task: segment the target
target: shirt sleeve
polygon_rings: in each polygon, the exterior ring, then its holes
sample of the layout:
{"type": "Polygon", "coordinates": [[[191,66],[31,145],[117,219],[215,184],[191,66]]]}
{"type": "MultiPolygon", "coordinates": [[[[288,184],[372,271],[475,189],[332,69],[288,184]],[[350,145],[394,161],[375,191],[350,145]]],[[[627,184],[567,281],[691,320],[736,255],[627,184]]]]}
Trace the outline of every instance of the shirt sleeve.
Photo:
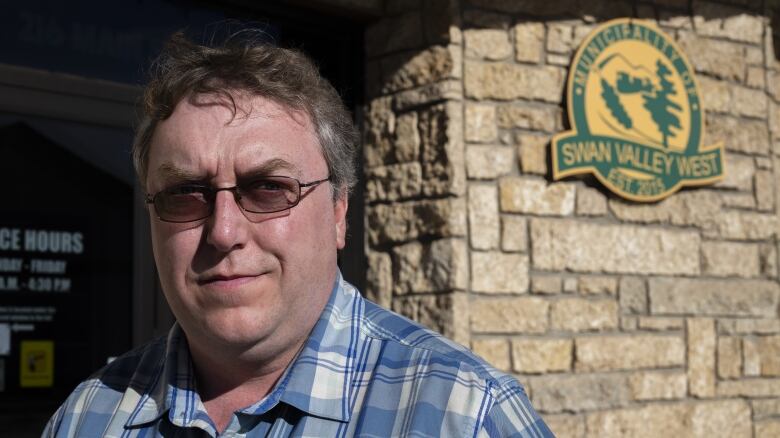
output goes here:
{"type": "Polygon", "coordinates": [[[514,381],[496,388],[496,398],[485,418],[477,436],[481,438],[517,437],[522,438],[539,438],[556,437],[532,406],[522,386],[518,382],[514,381]]]}

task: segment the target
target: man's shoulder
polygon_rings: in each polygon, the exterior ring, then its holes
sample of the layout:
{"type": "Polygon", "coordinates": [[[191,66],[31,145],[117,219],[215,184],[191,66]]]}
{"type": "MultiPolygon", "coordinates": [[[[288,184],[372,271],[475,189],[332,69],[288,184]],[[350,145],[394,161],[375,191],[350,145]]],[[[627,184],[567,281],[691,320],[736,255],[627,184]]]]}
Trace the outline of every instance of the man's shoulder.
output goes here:
{"type": "Polygon", "coordinates": [[[464,346],[416,322],[365,299],[366,303],[364,317],[361,326],[364,335],[386,342],[389,346],[382,355],[389,360],[415,360],[412,358],[424,358],[426,367],[433,365],[439,368],[448,369],[475,384],[493,387],[497,389],[502,386],[519,384],[514,377],[498,370],[464,346]]]}

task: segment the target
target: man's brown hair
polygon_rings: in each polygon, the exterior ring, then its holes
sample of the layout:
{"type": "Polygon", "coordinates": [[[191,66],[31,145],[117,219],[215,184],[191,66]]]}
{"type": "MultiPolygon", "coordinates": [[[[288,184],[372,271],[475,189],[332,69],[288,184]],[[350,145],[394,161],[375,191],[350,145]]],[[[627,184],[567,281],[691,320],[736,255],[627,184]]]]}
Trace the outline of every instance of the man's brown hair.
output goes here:
{"type": "Polygon", "coordinates": [[[184,98],[196,98],[200,95],[214,95],[224,98],[231,103],[234,117],[237,111],[252,111],[237,107],[235,98],[245,94],[267,98],[291,110],[304,111],[310,118],[327,164],[336,196],[347,196],[356,181],[354,162],[358,136],[350,115],[333,86],[321,76],[313,62],[300,51],[278,47],[264,41],[251,31],[234,33],[222,44],[210,47],[193,43],[180,31],[172,35],[150,70],[150,80],[144,91],[142,118],[136,132],[132,150],[133,160],[142,188],[146,182],[150,144],[157,124],[171,116],[177,104],[184,98]]]}

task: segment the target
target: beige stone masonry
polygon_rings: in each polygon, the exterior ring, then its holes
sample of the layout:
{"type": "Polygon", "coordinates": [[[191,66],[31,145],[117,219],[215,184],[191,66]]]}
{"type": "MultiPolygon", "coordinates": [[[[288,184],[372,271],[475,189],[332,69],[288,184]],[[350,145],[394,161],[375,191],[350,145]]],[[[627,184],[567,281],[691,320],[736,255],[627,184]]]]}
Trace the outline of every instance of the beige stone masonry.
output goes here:
{"type": "Polygon", "coordinates": [[[468,198],[470,241],[472,249],[485,250],[492,250],[497,248],[500,243],[500,228],[498,206],[498,192],[495,185],[469,184],[468,198]]]}
{"type": "Polygon", "coordinates": [[[531,279],[531,292],[537,294],[542,294],[546,295],[553,294],[558,294],[562,292],[562,280],[560,277],[550,276],[536,276],[531,279]]]}
{"type": "Polygon", "coordinates": [[[653,317],[640,316],[638,320],[638,328],[640,329],[654,331],[672,331],[684,329],[684,320],[681,318],[653,317]]]}
{"type": "Polygon", "coordinates": [[[727,336],[718,337],[717,353],[718,375],[721,379],[731,379],[741,377],[742,361],[741,339],[737,337],[727,336]]]}
{"type": "Polygon", "coordinates": [[[548,66],[534,67],[530,66],[498,63],[482,63],[468,60],[465,64],[464,77],[464,90],[467,97],[478,99],[512,100],[520,98],[553,102],[557,102],[563,90],[565,75],[563,68],[548,66]]]}
{"type": "Polygon", "coordinates": [[[635,400],[662,400],[681,399],[685,397],[687,392],[687,378],[685,372],[675,371],[644,371],[633,373],[629,378],[629,384],[631,391],[632,398],[635,400]]]}
{"type": "Polygon", "coordinates": [[[702,269],[704,274],[727,277],[734,276],[747,278],[760,276],[759,245],[734,242],[714,242],[708,241],[702,243],[702,269]]]}
{"type": "Polygon", "coordinates": [[[725,41],[699,37],[690,32],[680,31],[678,43],[687,55],[696,72],[708,73],[720,78],[740,82],[744,81],[746,68],[745,51],[742,45],[725,41]],[[722,62],[727,58],[730,62],[722,62]]]}
{"type": "Polygon", "coordinates": [[[525,379],[531,391],[531,400],[535,408],[547,413],[575,412],[617,408],[626,405],[630,399],[629,387],[625,375],[616,373],[602,374],[589,374],[575,374],[549,375],[525,379]]]}
{"type": "Polygon", "coordinates": [[[544,24],[540,23],[527,22],[516,25],[513,29],[515,45],[515,59],[520,62],[539,63],[542,59],[542,53],[544,37],[545,33],[544,24]]]}
{"type": "Polygon", "coordinates": [[[738,319],[723,319],[719,320],[719,331],[725,334],[773,334],[780,333],[780,319],[748,319],[740,318],[738,319]]]}
{"type": "Polygon", "coordinates": [[[380,204],[368,207],[367,212],[369,229],[368,236],[371,243],[376,244],[391,242],[399,243],[423,237],[443,237],[466,236],[466,204],[464,199],[450,198],[451,199],[428,200],[389,204],[380,204]]]}
{"type": "Polygon", "coordinates": [[[471,256],[471,288],[472,292],[489,293],[509,293],[518,294],[528,292],[529,283],[528,270],[529,262],[528,255],[497,252],[484,252],[472,251],[471,256]]]}
{"type": "Polygon", "coordinates": [[[466,167],[468,179],[494,179],[511,173],[515,165],[515,152],[514,148],[505,146],[479,145],[470,145],[466,147],[466,167]]]}
{"type": "Polygon", "coordinates": [[[714,397],[715,393],[716,336],[714,319],[693,318],[687,320],[687,340],[688,352],[687,352],[689,391],[692,396],[700,398],[714,397]]]}
{"type": "Polygon", "coordinates": [[[607,205],[607,199],[604,194],[597,190],[586,186],[578,186],[576,192],[576,214],[579,216],[602,216],[606,215],[608,210],[607,205]]]}
{"type": "Polygon", "coordinates": [[[506,129],[517,128],[528,129],[536,131],[553,132],[559,128],[557,121],[561,118],[561,113],[560,109],[552,106],[530,105],[502,105],[497,107],[496,114],[498,127],[506,129]]]}
{"type": "Polygon", "coordinates": [[[604,294],[612,296],[616,295],[618,290],[618,280],[616,277],[595,275],[589,276],[580,276],[578,283],[578,293],[585,295],[595,295],[604,294]]]}
{"type": "Polygon", "coordinates": [[[546,175],[548,173],[547,162],[547,151],[550,140],[549,136],[523,133],[518,133],[515,139],[517,145],[518,155],[521,171],[526,174],[546,175]]]}
{"type": "Polygon", "coordinates": [[[415,197],[420,194],[422,179],[422,169],[419,163],[413,162],[371,168],[366,170],[366,198],[369,202],[380,201],[394,201],[403,200],[415,197]]]}
{"type": "Polygon", "coordinates": [[[737,280],[725,281],[698,279],[668,278],[651,278],[649,282],[650,309],[652,314],[680,315],[687,314],[722,316],[742,316],[775,317],[780,296],[780,285],[773,281],[757,280],[737,280]]]}
{"type": "Polygon", "coordinates": [[[393,294],[400,295],[410,293],[425,293],[455,290],[463,290],[467,288],[468,270],[468,254],[465,242],[461,239],[442,239],[427,243],[411,242],[393,248],[393,294]]]}
{"type": "Polygon", "coordinates": [[[780,378],[747,378],[739,380],[725,380],[718,383],[718,396],[723,397],[780,397],[780,378]]]}
{"type": "Polygon", "coordinates": [[[578,332],[595,331],[603,331],[616,329],[618,325],[618,303],[612,299],[600,299],[566,298],[552,302],[551,313],[551,328],[554,330],[578,332]]]}
{"type": "Polygon", "coordinates": [[[467,142],[490,143],[496,141],[498,134],[496,120],[496,108],[492,105],[484,105],[469,103],[465,104],[465,139],[467,142]]]}
{"type": "Polygon", "coordinates": [[[510,352],[509,343],[506,339],[485,339],[473,340],[471,343],[471,347],[473,351],[499,370],[510,371],[510,352]]]}
{"type": "Polygon", "coordinates": [[[571,369],[572,365],[573,340],[569,339],[514,339],[512,343],[513,370],[518,373],[543,373],[567,371],[571,369]]]}
{"type": "Polygon", "coordinates": [[[636,335],[634,336],[613,336],[581,337],[577,338],[575,346],[576,356],[575,366],[578,371],[604,371],[679,366],[685,364],[685,342],[681,337],[675,336],[636,335]]]}
{"type": "Polygon", "coordinates": [[[513,48],[510,44],[508,33],[502,29],[471,29],[463,32],[464,46],[464,54],[466,59],[483,59],[493,61],[504,60],[511,57],[513,53],[513,48]]]}
{"type": "Polygon", "coordinates": [[[562,216],[571,215],[574,210],[575,187],[571,185],[560,183],[549,184],[542,179],[523,177],[506,177],[499,180],[500,206],[502,212],[519,213],[526,213],[542,215],[555,215],[562,216]]]}
{"type": "Polygon", "coordinates": [[[501,249],[508,252],[527,252],[528,248],[528,242],[527,221],[525,217],[513,215],[501,215],[501,249]]]}
{"type": "Polygon", "coordinates": [[[570,270],[581,272],[637,273],[642,274],[698,274],[700,238],[696,232],[617,225],[607,225],[555,219],[533,219],[531,223],[531,237],[534,267],[543,270],[570,270]],[[591,244],[583,245],[587,241],[591,244]]]}
{"type": "Polygon", "coordinates": [[[480,333],[520,333],[539,334],[547,331],[549,324],[548,319],[549,303],[541,298],[529,297],[517,297],[515,298],[487,299],[477,299],[471,305],[471,327],[473,332],[480,333]]]}
{"type": "Polygon", "coordinates": [[[711,402],[666,404],[651,404],[643,407],[612,411],[598,412],[586,416],[587,437],[609,438],[616,437],[648,438],[667,437],[685,438],[692,437],[701,438],[719,436],[750,438],[752,433],[749,406],[743,400],[712,401],[711,402]]]}

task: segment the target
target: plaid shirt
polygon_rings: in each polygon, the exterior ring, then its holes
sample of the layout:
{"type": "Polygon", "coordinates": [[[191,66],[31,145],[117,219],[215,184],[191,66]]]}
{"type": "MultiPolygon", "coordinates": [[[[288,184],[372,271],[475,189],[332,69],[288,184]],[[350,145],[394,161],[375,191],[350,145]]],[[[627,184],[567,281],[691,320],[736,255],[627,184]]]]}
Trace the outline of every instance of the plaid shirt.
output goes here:
{"type": "Polygon", "coordinates": [[[304,347],[269,394],[253,405],[236,412],[226,430],[219,434],[208,416],[197,392],[186,340],[177,324],[166,339],[162,338],[124,355],[78,386],[52,418],[43,433],[43,437],[149,437],[156,436],[201,437],[209,436],[294,437],[549,437],[553,435],[532,407],[521,385],[512,377],[497,371],[463,347],[402,317],[363,299],[356,289],[339,277],[329,301],[304,347]]]}

